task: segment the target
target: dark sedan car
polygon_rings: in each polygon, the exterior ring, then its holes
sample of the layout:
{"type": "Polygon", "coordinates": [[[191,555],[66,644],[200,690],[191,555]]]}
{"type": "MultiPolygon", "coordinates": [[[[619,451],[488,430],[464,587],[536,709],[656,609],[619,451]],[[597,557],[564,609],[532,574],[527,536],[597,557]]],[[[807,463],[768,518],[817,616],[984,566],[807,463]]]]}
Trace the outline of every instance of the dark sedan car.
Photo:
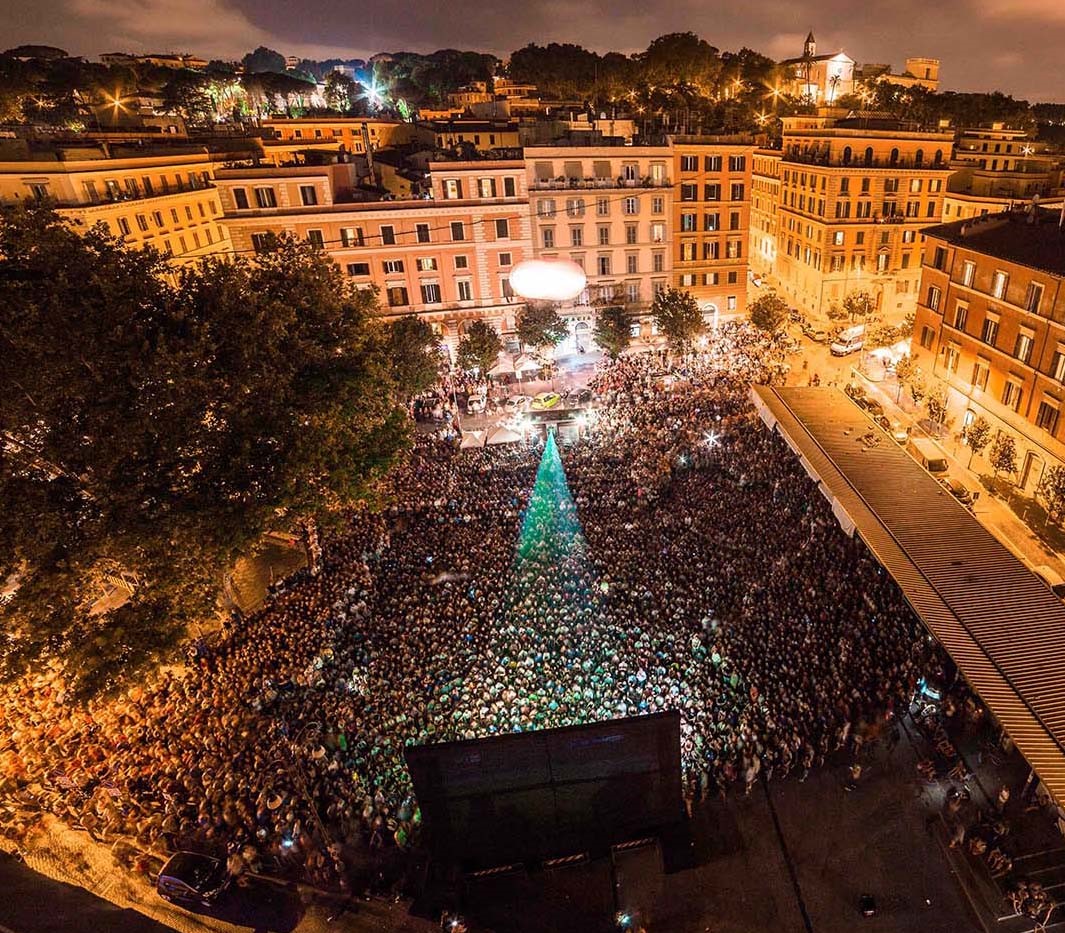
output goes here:
{"type": "Polygon", "coordinates": [[[172,856],[160,871],[157,882],[157,891],[165,900],[179,905],[209,907],[216,903],[229,884],[229,879],[225,864],[217,858],[201,854],[182,851],[172,856]]]}

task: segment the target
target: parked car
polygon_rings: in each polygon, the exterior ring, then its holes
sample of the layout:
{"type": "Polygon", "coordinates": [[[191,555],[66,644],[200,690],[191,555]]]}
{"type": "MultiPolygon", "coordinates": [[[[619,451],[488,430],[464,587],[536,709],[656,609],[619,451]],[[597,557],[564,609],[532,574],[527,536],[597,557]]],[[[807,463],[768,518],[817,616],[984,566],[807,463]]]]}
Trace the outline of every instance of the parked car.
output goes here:
{"type": "Polygon", "coordinates": [[[584,404],[592,400],[593,394],[591,389],[585,387],[583,388],[576,388],[570,389],[563,393],[564,399],[567,403],[573,405],[584,404]]]}
{"type": "Polygon", "coordinates": [[[871,397],[865,397],[863,406],[869,415],[875,420],[886,418],[882,404],[877,400],[871,397]]]}
{"type": "Polygon", "coordinates": [[[533,397],[530,406],[533,410],[540,411],[550,410],[559,406],[562,400],[561,395],[556,392],[542,392],[533,397]]]}
{"type": "Polygon", "coordinates": [[[948,476],[940,477],[940,483],[962,504],[971,509],[979,494],[971,491],[959,480],[948,476]]]}
{"type": "Polygon", "coordinates": [[[483,413],[486,409],[486,396],[477,394],[473,394],[468,398],[466,408],[468,414],[473,415],[483,413]]]}
{"type": "Polygon", "coordinates": [[[525,411],[530,401],[529,397],[524,395],[512,395],[507,398],[505,408],[508,413],[525,411]]]}
{"type": "Polygon", "coordinates": [[[179,905],[209,907],[215,904],[228,887],[230,880],[224,862],[211,856],[185,851],[181,851],[172,856],[163,867],[159,874],[156,885],[158,894],[166,900],[179,905]]]}
{"type": "Polygon", "coordinates": [[[891,421],[889,427],[885,428],[896,443],[903,446],[908,442],[910,430],[909,427],[898,421],[891,421]]]}
{"type": "Polygon", "coordinates": [[[849,382],[844,386],[844,392],[848,396],[862,407],[864,407],[863,403],[867,397],[864,389],[859,383],[849,382]]]}
{"type": "Polygon", "coordinates": [[[801,332],[808,338],[817,343],[828,343],[831,335],[827,330],[808,321],[804,321],[801,327],[801,332]]]}

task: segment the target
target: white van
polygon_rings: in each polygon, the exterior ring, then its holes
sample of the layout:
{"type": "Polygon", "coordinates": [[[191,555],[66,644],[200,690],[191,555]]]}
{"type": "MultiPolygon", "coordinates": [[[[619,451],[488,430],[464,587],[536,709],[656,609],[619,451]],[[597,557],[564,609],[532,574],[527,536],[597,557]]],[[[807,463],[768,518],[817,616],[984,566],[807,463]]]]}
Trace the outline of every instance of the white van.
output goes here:
{"type": "Polygon", "coordinates": [[[830,353],[835,356],[845,356],[861,349],[863,345],[865,328],[865,324],[859,324],[842,330],[836,340],[830,344],[830,353]]]}
{"type": "Polygon", "coordinates": [[[911,437],[909,443],[910,452],[927,471],[933,474],[939,474],[946,473],[948,469],[948,461],[945,453],[934,441],[925,438],[911,437]]]}

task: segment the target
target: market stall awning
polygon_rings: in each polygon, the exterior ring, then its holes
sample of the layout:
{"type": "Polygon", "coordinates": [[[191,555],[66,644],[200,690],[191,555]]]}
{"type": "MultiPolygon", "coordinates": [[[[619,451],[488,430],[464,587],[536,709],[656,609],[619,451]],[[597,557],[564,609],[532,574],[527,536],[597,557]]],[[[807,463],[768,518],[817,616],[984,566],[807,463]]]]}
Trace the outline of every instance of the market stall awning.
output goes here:
{"type": "Polygon", "coordinates": [[[488,433],[487,440],[487,445],[497,445],[522,442],[524,439],[521,434],[503,425],[499,425],[488,433]]]}
{"type": "Polygon", "coordinates": [[[488,432],[483,430],[468,430],[463,432],[460,444],[460,449],[479,448],[484,446],[488,432]]]}
{"type": "Polygon", "coordinates": [[[964,677],[999,722],[1059,804],[1065,805],[1065,605],[960,503],[839,390],[827,387],[785,388],[753,387],[752,400],[766,424],[781,434],[829,501],[844,530],[860,535],[878,561],[892,574],[914,611],[951,656],[964,677]],[[872,432],[875,442],[862,441],[872,432]]]}

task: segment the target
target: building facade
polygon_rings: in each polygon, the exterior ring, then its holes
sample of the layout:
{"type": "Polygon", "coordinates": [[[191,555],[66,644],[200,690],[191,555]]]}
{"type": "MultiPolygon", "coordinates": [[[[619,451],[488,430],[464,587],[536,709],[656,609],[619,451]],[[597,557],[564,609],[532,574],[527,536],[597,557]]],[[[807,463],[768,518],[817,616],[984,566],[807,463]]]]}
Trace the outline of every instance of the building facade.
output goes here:
{"type": "Polygon", "coordinates": [[[750,225],[750,240],[749,251],[751,272],[755,278],[763,280],[775,272],[777,252],[777,222],[781,180],[781,151],[759,148],[753,153],[752,162],[750,225]]]}
{"type": "Polygon", "coordinates": [[[785,72],[785,79],[781,87],[785,94],[814,104],[831,104],[854,92],[854,79],[855,61],[842,51],[830,54],[817,55],[815,36],[810,32],[805,40],[803,55],[797,58],[787,59],[780,63],[785,72]]]}
{"type": "Polygon", "coordinates": [[[926,132],[900,125],[895,121],[868,115],[839,120],[821,116],[785,117],[777,209],[776,280],[782,293],[803,311],[822,316],[856,290],[869,291],[883,316],[899,320],[914,309],[920,272],[921,228],[940,221],[953,139],[950,132],[926,132]]]}
{"type": "Polygon", "coordinates": [[[1003,212],[1019,202],[1030,201],[1036,196],[1043,205],[1060,204],[1064,190],[1062,186],[1062,158],[1049,150],[1046,143],[1038,141],[1025,132],[998,124],[962,130],[959,136],[951,165],[954,171],[949,180],[943,215],[945,222],[1003,212]]]}
{"type": "Polygon", "coordinates": [[[435,144],[432,131],[423,124],[383,118],[326,118],[272,118],[262,121],[263,128],[272,132],[276,139],[285,143],[311,146],[330,144],[334,151],[342,145],[348,152],[360,154],[367,152],[367,141],[370,148],[375,149],[414,145],[420,145],[430,148],[435,144]]]}
{"type": "Polygon", "coordinates": [[[947,391],[947,423],[955,437],[978,416],[987,419],[995,433],[1009,432],[1017,444],[1017,482],[1022,491],[1034,492],[1046,467],[1065,465],[1065,418],[1059,416],[1065,400],[1065,237],[1060,212],[1028,209],[938,225],[925,231],[921,286],[912,342],[912,355],[933,385],[944,384],[947,391]]]}
{"type": "Polygon", "coordinates": [[[100,223],[131,247],[151,246],[178,262],[190,262],[210,254],[233,251],[222,217],[222,207],[214,181],[215,164],[205,149],[182,147],[137,150],[137,155],[126,155],[126,150],[95,145],[33,149],[17,144],[0,150],[0,202],[50,203],[77,229],[86,230],[100,223]]]}
{"type": "Polygon", "coordinates": [[[505,335],[514,332],[516,313],[521,307],[509,287],[510,269],[531,254],[529,202],[523,161],[487,161],[430,163],[433,198],[389,201],[344,199],[345,165],[229,169],[218,172],[219,190],[234,246],[240,252],[270,249],[271,235],[285,231],[318,245],[329,254],[356,286],[377,288],[381,313],[388,319],[415,313],[429,322],[450,348],[454,350],[470,320],[486,319],[505,335]]]}
{"type": "Polygon", "coordinates": [[[595,307],[623,303],[639,314],[645,314],[657,292],[665,290],[671,282],[671,235],[674,191],[672,183],[673,153],[671,147],[548,147],[524,149],[534,250],[537,257],[570,259],[583,268],[589,281],[585,292],[563,311],[577,337],[593,328],[595,307]]]}
{"type": "Polygon", "coordinates": [[[708,318],[717,320],[720,315],[737,315],[745,311],[749,262],[749,234],[751,217],[753,142],[729,141],[707,137],[677,137],[672,140],[674,189],[672,235],[673,266],[672,285],[691,292],[708,318]]]}

